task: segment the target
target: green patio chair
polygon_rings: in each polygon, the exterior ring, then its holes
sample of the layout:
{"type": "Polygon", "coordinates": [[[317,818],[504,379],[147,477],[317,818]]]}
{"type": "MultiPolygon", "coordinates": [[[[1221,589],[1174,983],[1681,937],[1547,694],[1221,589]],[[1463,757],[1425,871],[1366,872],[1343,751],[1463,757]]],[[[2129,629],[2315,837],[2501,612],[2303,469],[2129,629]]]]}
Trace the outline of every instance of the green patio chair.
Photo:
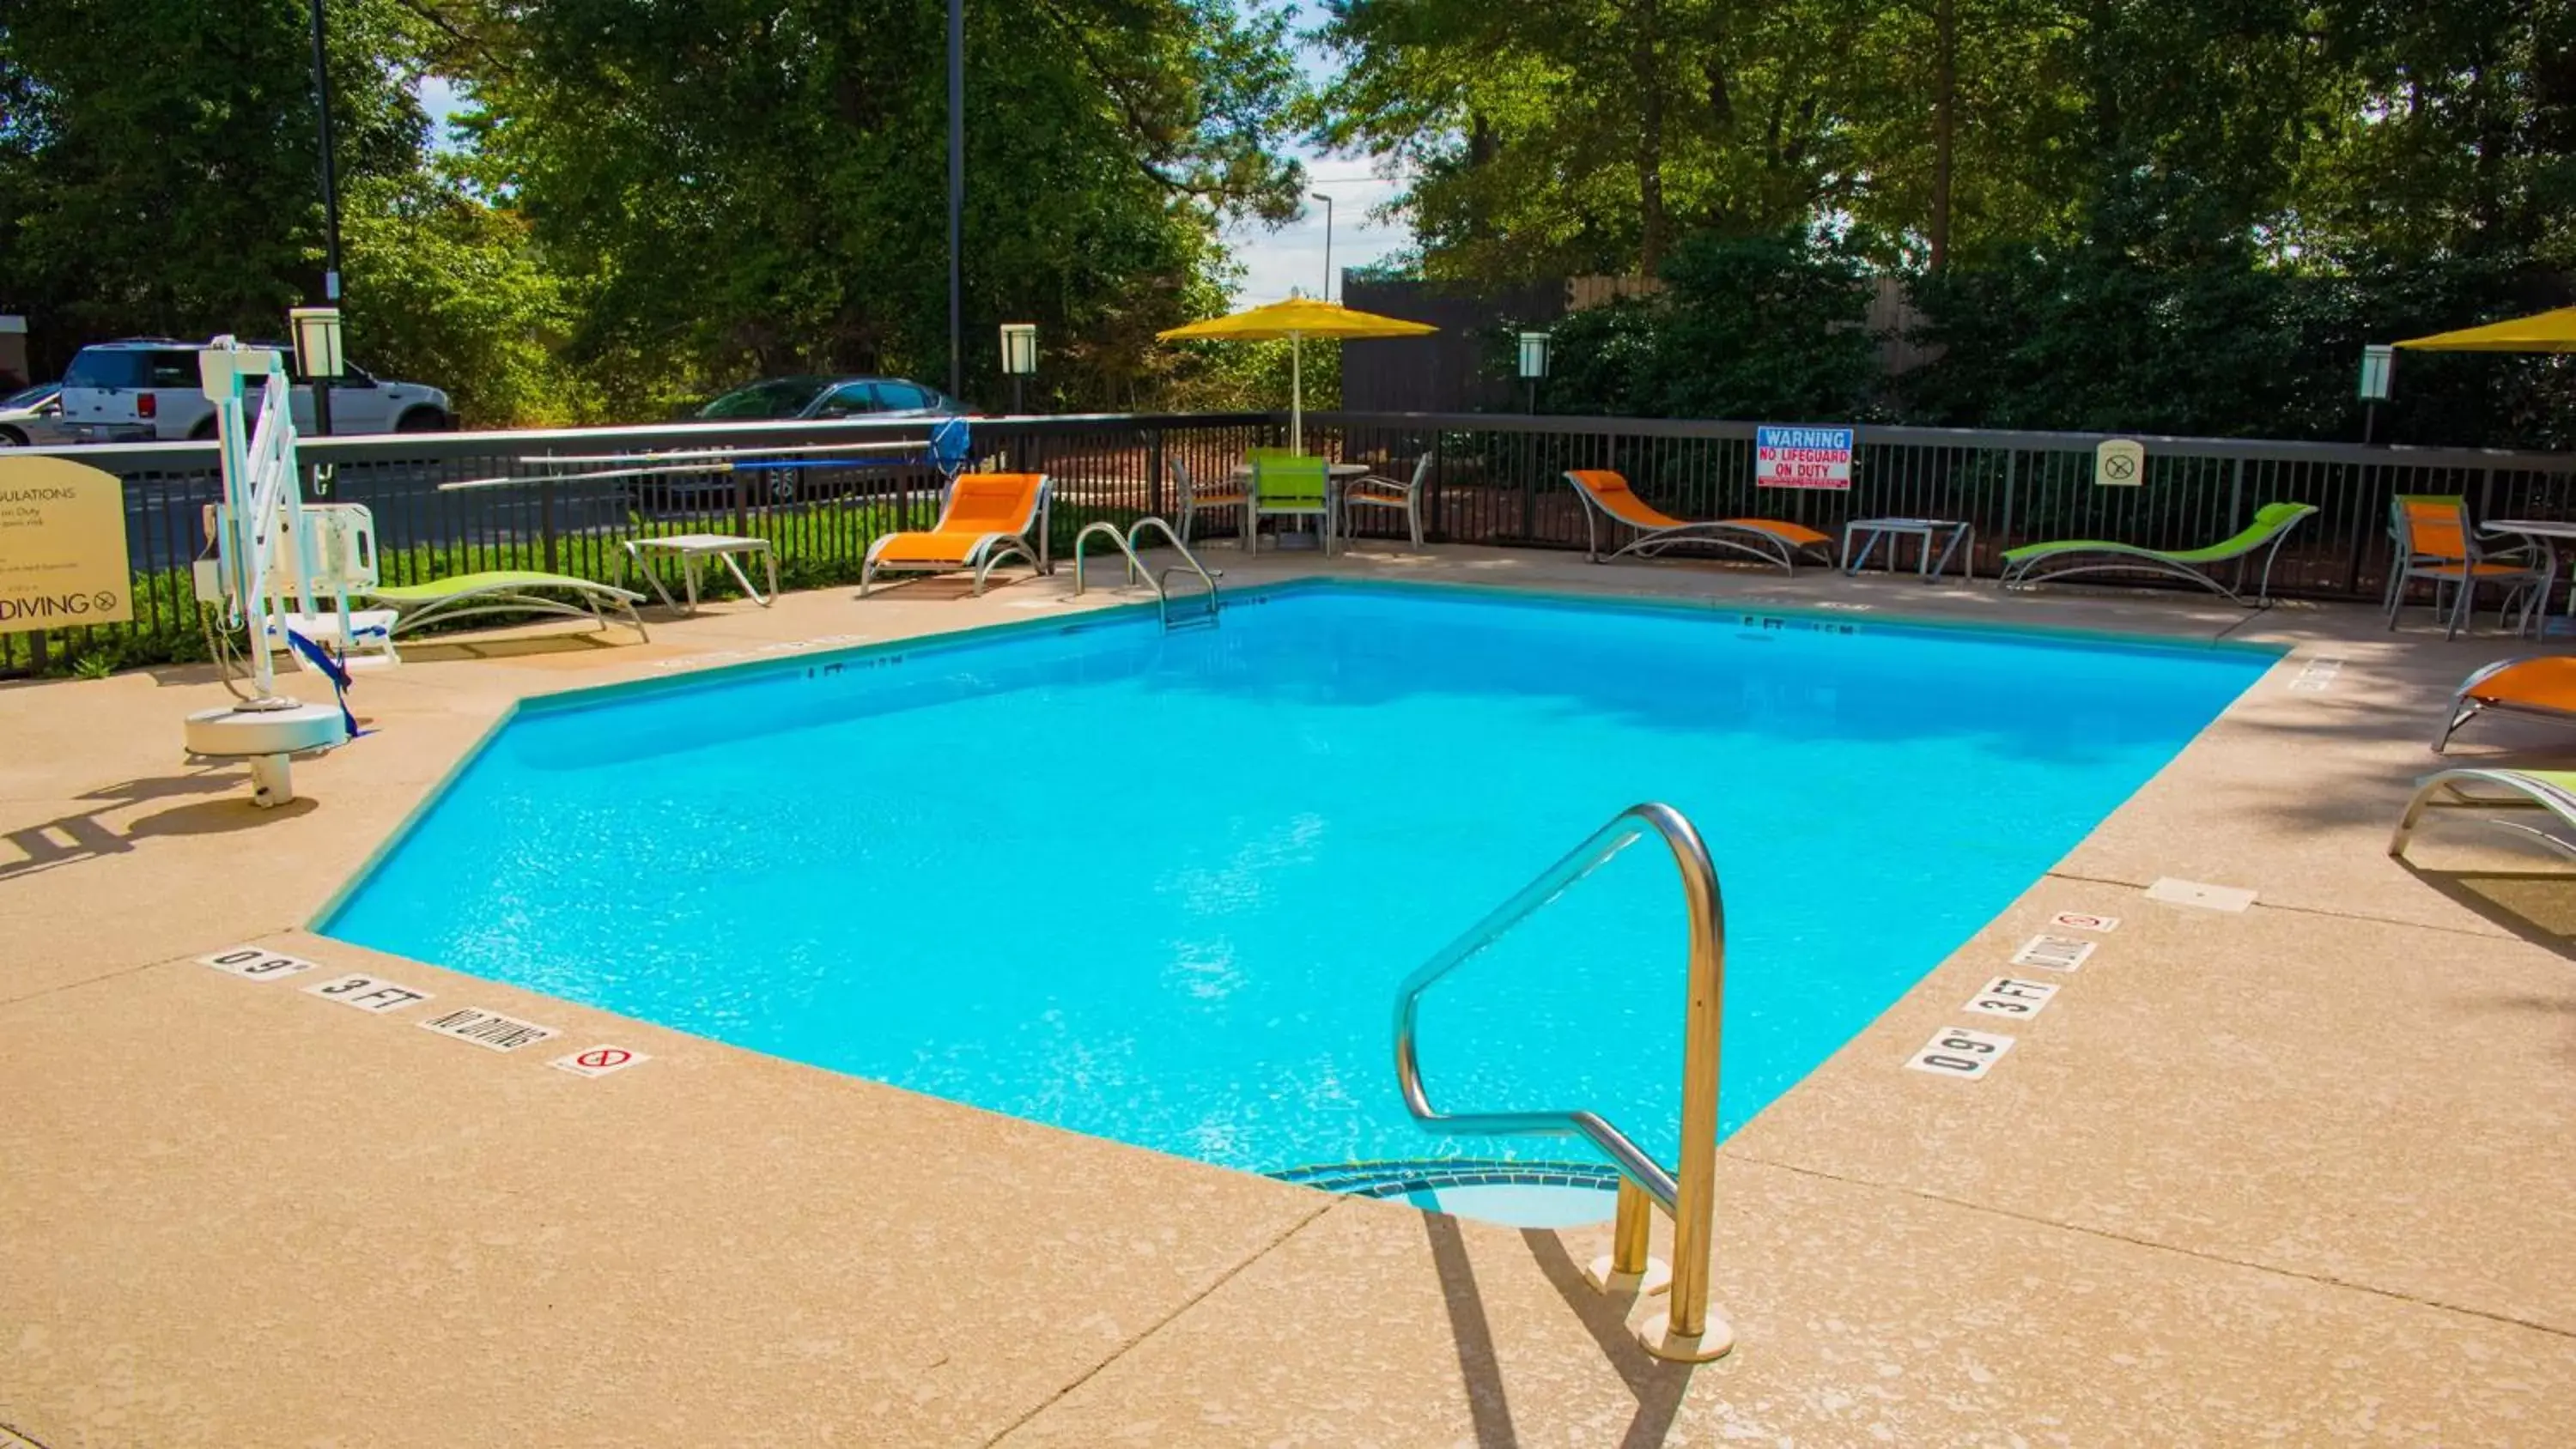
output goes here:
{"type": "Polygon", "coordinates": [[[1329,469],[1324,457],[1273,453],[1257,449],[1252,456],[1252,500],[1243,542],[1247,552],[1256,548],[1261,517],[1316,517],[1323,551],[1329,557],[1333,545],[1329,469]]]}
{"type": "Polygon", "coordinates": [[[2004,588],[2024,588],[2046,581],[2106,572],[2142,572],[2194,582],[2241,604],[2247,568],[2258,553],[2263,564],[2254,604],[2268,603],[2269,576],[2279,548],[2293,527],[2319,510],[2315,506],[2295,503],[2273,503],[2260,506],[2247,528],[2222,541],[2199,549],[2168,551],[2103,540],[2073,540],[2032,544],[2004,551],[2001,583],[2004,588]],[[2222,583],[2210,571],[2210,565],[2236,562],[2234,588],[2222,583]]]}
{"type": "MultiPolygon", "coordinates": [[[[2576,771],[2454,768],[2422,777],[2389,842],[2388,854],[2402,859],[2421,816],[2427,809],[2463,809],[2485,811],[2539,810],[2553,817],[2560,827],[2576,832],[2576,771]],[[2502,794],[2473,792],[2469,786],[2482,786],[2502,794]]],[[[2481,823],[2525,837],[2561,855],[2576,859],[2576,840],[2516,821],[2485,819],[2481,823]]]]}

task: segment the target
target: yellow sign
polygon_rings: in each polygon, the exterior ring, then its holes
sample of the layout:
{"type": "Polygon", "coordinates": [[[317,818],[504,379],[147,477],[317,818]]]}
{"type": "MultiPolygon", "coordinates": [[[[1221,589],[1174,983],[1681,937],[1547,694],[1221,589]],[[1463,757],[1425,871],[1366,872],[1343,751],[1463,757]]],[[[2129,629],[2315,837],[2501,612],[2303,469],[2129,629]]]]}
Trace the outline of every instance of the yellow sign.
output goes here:
{"type": "Polygon", "coordinates": [[[2095,482],[2097,486],[2141,486],[2146,473],[2146,451],[2141,443],[2129,439],[2108,439],[2099,444],[2096,451],[2095,482]]]}
{"type": "Polygon", "coordinates": [[[0,633],[131,621],[132,604],[122,484],[113,474],[58,458],[0,456],[0,633]]]}

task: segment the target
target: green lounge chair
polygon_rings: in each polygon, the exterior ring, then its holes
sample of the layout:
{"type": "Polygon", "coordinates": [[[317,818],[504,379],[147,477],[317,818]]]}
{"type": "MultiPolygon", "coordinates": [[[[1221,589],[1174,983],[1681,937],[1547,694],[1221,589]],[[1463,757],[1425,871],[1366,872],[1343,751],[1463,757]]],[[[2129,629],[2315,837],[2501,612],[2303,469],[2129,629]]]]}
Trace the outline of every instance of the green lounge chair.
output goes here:
{"type": "Polygon", "coordinates": [[[483,571],[409,585],[369,588],[365,596],[393,607],[398,615],[390,633],[397,637],[427,625],[483,615],[528,613],[589,620],[602,629],[621,622],[650,640],[635,607],[645,595],[587,579],[536,571],[483,571]],[[603,607],[621,616],[613,620],[603,607]]]}
{"type": "Polygon", "coordinates": [[[2268,602],[2269,575],[2280,545],[2294,526],[2319,510],[2310,504],[2272,503],[2259,507],[2251,524],[2236,535],[2204,548],[2170,552],[2102,540],[2079,540],[2030,544],[2003,552],[2002,587],[2023,588],[2046,581],[2093,573],[2138,571],[2179,578],[2207,587],[2240,604],[2246,569],[2256,554],[2262,555],[2262,572],[2254,599],[2257,604],[2268,602]],[[2232,561],[2237,564],[2234,588],[2224,585],[2209,572],[2208,566],[2232,561]]]}
{"type": "MultiPolygon", "coordinates": [[[[2395,829],[2388,847],[2389,855],[2402,858],[2422,814],[2428,809],[2539,810],[2552,815],[2560,826],[2576,832],[2576,771],[2454,768],[2422,777],[2417,791],[2395,829]],[[2464,787],[2481,784],[2504,794],[2477,794],[2464,787]]],[[[2562,855],[2576,859],[2576,840],[2516,821],[2489,819],[2479,822],[2526,837],[2562,855]]]]}

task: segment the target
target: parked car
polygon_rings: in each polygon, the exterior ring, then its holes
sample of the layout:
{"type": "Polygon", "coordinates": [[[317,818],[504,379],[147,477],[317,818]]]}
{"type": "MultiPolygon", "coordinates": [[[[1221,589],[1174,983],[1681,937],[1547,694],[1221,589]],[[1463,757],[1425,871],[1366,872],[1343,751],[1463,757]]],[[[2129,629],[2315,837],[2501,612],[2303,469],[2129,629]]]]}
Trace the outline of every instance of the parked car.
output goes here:
{"type": "Polygon", "coordinates": [[[0,397],[0,447],[46,446],[70,441],[69,434],[61,418],[60,383],[45,383],[0,397]]]}
{"type": "MultiPolygon", "coordinates": [[[[690,413],[687,420],[732,421],[869,418],[892,420],[965,416],[968,410],[939,390],[904,379],[888,377],[799,375],[760,380],[728,391],[690,413]]],[[[889,477],[909,477],[925,470],[917,458],[874,458],[855,454],[847,460],[779,460],[779,466],[759,471],[753,495],[769,503],[786,504],[805,499],[845,496],[854,485],[883,486],[889,477]]],[[[735,497],[738,485],[734,475],[685,473],[643,480],[629,488],[636,507],[675,510],[700,508],[735,497]]]]}
{"type": "MultiPolygon", "coordinates": [[[[203,395],[197,358],[207,343],[144,337],[82,347],[66,370],[60,389],[63,421],[76,442],[141,442],[213,438],[215,406],[203,395]]],[[[381,380],[352,364],[332,386],[332,418],[334,434],[441,431],[455,425],[448,397],[443,391],[418,384],[381,380]]],[[[290,391],[294,420],[303,432],[313,431],[312,384],[299,382],[290,391]]],[[[293,353],[281,344],[262,343],[288,357],[293,353]]]]}
{"type": "Polygon", "coordinates": [[[958,416],[967,409],[940,391],[905,379],[874,376],[790,376],[759,381],[728,391],[698,409],[694,415],[698,419],[743,421],[867,417],[894,418],[958,416]]]}

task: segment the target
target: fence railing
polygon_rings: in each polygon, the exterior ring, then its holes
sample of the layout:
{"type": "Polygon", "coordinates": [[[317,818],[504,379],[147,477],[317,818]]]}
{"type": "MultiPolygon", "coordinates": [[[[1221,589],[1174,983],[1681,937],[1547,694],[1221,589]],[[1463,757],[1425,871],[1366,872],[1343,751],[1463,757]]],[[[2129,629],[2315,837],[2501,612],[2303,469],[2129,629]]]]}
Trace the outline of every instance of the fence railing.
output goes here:
{"type": "MultiPolygon", "coordinates": [[[[1848,492],[1757,487],[1753,423],[1493,414],[1317,414],[1305,419],[1309,444],[1407,479],[1421,454],[1433,455],[1423,519],[1430,542],[1578,549],[1586,537],[1580,505],[1557,475],[1569,467],[1614,467],[1650,502],[1679,517],[1785,517],[1832,533],[1855,516],[1934,516],[1974,524],[1978,572],[1992,577],[2002,548],[2048,538],[2097,537],[2171,548],[2209,543],[2236,531],[2267,501],[2310,502],[2321,511],[2292,537],[2273,574],[2275,594],[2326,599],[2376,599],[2389,569],[2388,497],[2400,493],[2463,494],[2479,518],[2576,514],[2576,460],[2567,455],[2147,436],[2147,479],[2138,487],[2095,487],[2092,450],[2106,435],[1862,426],[1848,492]]],[[[312,497],[367,504],[375,515],[389,583],[509,566],[611,578],[620,542],[638,534],[716,529],[771,538],[788,588],[854,582],[868,541],[890,528],[925,524],[937,502],[927,464],[861,453],[791,470],[591,478],[616,466],[548,464],[555,457],[730,446],[747,450],[926,439],[925,423],[836,421],[307,439],[302,457],[318,471],[312,497]],[[513,482],[458,491],[443,485],[487,478],[513,482]]],[[[0,636],[0,674],[59,672],[81,657],[118,666],[202,657],[204,644],[187,568],[204,549],[203,511],[221,492],[211,442],[61,449],[62,454],[124,479],[136,612],[134,623],[0,636]]],[[[1280,414],[1086,416],[977,420],[977,457],[1055,476],[1058,550],[1088,522],[1177,513],[1179,478],[1222,482],[1252,446],[1285,441],[1280,414]]],[[[1372,509],[1352,521],[1362,533],[1394,537],[1402,521],[1372,509]]]]}

